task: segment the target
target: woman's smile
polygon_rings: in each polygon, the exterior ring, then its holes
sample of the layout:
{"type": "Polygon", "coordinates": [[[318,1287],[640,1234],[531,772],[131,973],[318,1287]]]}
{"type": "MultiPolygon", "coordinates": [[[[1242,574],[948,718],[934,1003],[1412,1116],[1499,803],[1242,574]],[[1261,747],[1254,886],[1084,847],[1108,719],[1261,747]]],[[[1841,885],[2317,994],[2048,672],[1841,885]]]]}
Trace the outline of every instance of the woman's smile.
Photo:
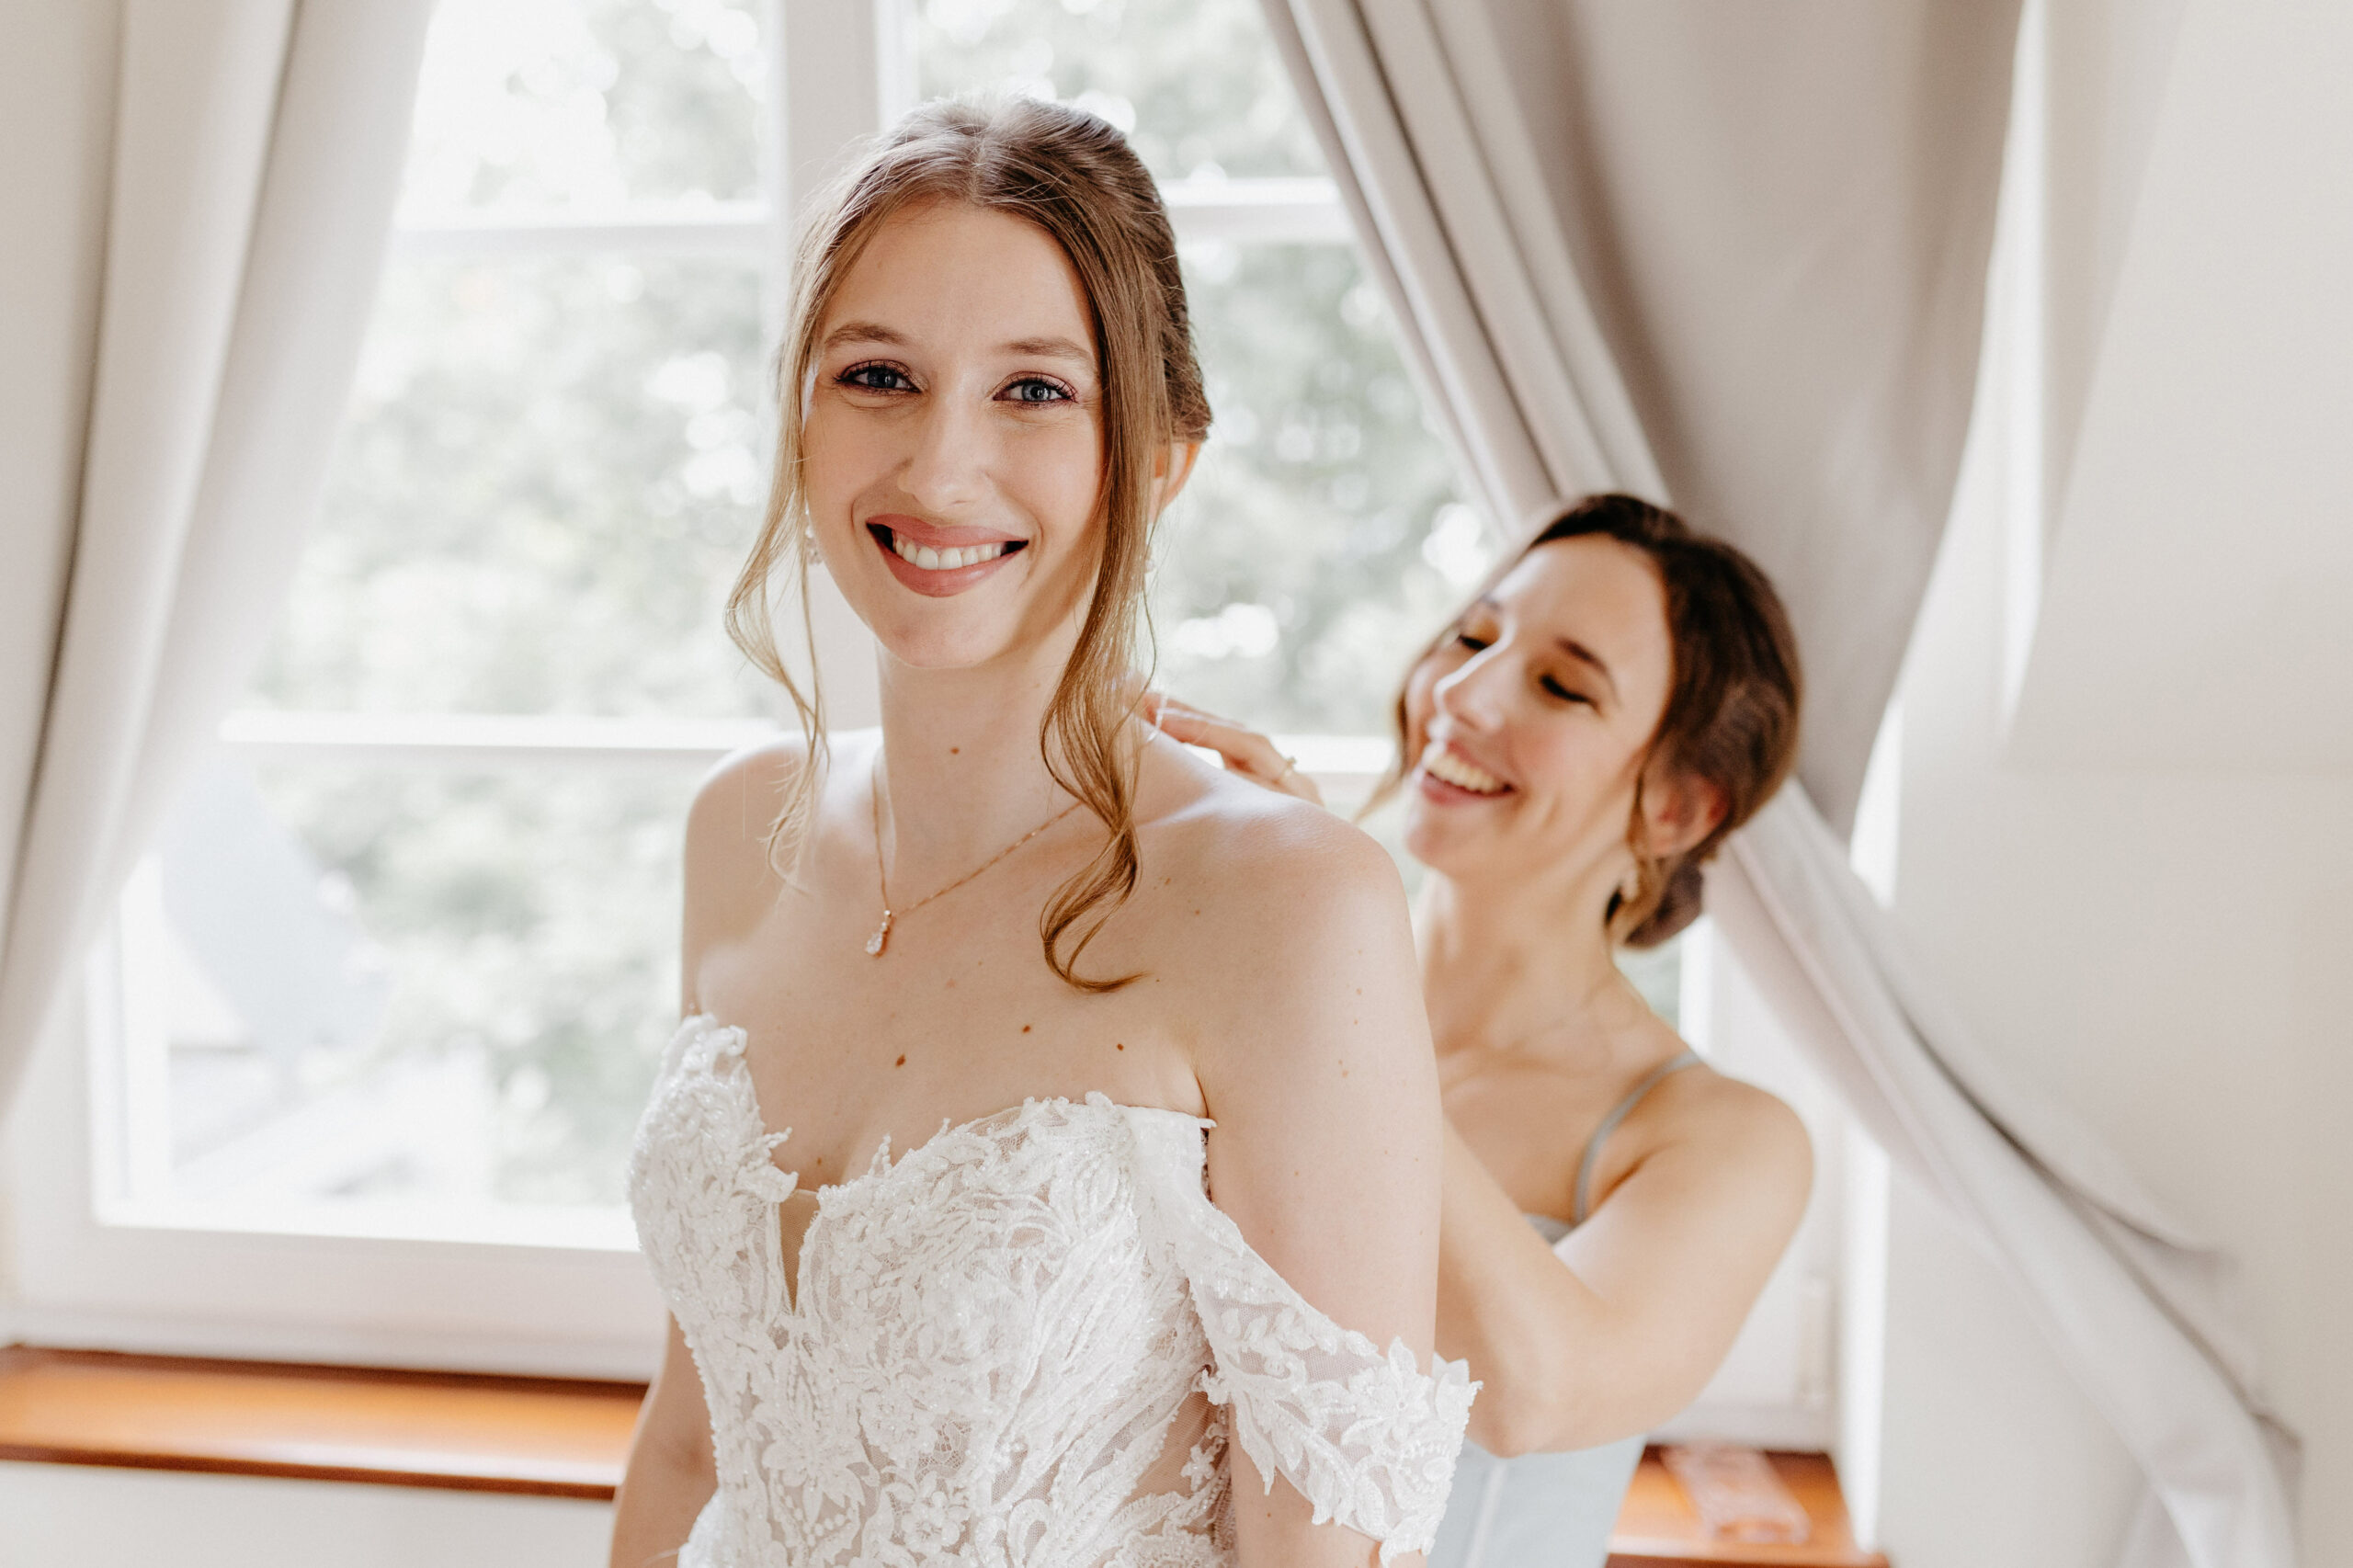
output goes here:
{"type": "Polygon", "coordinates": [[[903,514],[888,514],[867,518],[864,528],[884,555],[889,571],[901,585],[926,597],[944,597],[960,594],[990,577],[1027,546],[1028,541],[1016,537],[962,528],[944,528],[903,514]]]}
{"type": "Polygon", "coordinates": [[[1425,749],[1416,768],[1416,787],[1424,798],[1436,804],[1444,805],[1495,799],[1512,790],[1512,786],[1446,741],[1433,739],[1425,749]]]}

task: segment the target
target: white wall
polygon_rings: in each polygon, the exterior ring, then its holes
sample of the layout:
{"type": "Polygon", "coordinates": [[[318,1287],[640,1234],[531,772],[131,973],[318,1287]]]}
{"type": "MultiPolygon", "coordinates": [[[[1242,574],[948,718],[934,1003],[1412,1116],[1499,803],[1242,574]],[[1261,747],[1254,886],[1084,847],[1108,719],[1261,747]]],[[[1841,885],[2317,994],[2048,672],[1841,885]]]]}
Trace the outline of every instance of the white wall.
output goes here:
{"type": "MultiPolygon", "coordinates": [[[[1898,916],[1983,1039],[2096,1126],[2161,1197],[2242,1260],[2250,1317],[2276,1404],[2307,1439],[2302,1523],[2308,1564],[2353,1564],[2353,1348],[2339,1310],[2353,1287],[2353,662],[2297,652],[2353,624],[2353,566],[2317,540],[2346,538],[2347,448],[2353,445],[2353,290],[2304,276],[2252,219],[2343,230],[2353,172],[2310,127],[2327,106],[2353,131],[2353,7],[2189,0],[2118,288],[2095,324],[2064,313],[2092,308],[2063,288],[2045,297],[2054,344],[2101,338],[2063,510],[2045,530],[2012,528],[2015,467],[2036,455],[2002,447],[2016,424],[1982,414],[1960,502],[1907,670],[1898,916]],[[2015,549],[2048,531],[2052,570],[2018,707],[2024,737],[2006,719],[2003,625],[2015,611],[2015,549]],[[2234,181],[2259,186],[2206,211],[2221,237],[2188,243],[2189,196],[2234,181]],[[2168,686],[2135,651],[2197,644],[2200,679],[2168,686]],[[2200,125],[2225,108],[2273,132],[2258,148],[2200,125]],[[2250,748],[2231,711],[2261,713],[2281,744],[2250,748]],[[2185,355],[2230,356],[2229,375],[2185,355]]],[[[1892,1210],[1881,1535],[1900,1568],[2106,1564],[2138,1484],[2126,1459],[2017,1308],[2000,1275],[1900,1182],[1892,1210]]],[[[1999,359],[1988,365],[1990,403],[2018,389],[1999,359]]]]}
{"type": "Polygon", "coordinates": [[[382,1486],[33,1464],[0,1464],[0,1568],[597,1568],[606,1561],[610,1531],[609,1505],[559,1499],[382,1486]]]}
{"type": "MultiPolygon", "coordinates": [[[[2303,1522],[2312,1563],[2353,1563],[2353,1357],[2333,1303],[2353,1298],[2353,779],[2325,776],[2026,771],[2004,760],[1998,725],[1999,537],[1984,514],[1958,519],[1906,679],[1906,759],[1899,916],[1984,1040],[2084,1114],[2165,1199],[2244,1260],[2252,1313],[2277,1403],[2309,1440],[2303,1522]]],[[[1985,1265],[1926,1205],[1898,1191],[1891,1256],[1884,1540],[1904,1568],[2086,1563],[2120,1516],[2123,1459],[1985,1265]]]]}

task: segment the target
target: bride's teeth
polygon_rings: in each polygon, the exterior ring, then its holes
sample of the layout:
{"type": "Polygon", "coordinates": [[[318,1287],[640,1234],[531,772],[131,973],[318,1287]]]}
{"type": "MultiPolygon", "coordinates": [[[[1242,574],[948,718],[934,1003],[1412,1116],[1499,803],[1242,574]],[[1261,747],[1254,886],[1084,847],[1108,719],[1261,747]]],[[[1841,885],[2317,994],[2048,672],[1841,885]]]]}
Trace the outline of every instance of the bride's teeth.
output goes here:
{"type": "Polygon", "coordinates": [[[972,546],[940,549],[916,544],[894,533],[892,538],[892,550],[903,559],[923,570],[931,571],[952,570],[995,559],[1006,552],[1008,543],[1002,540],[972,546]]]}

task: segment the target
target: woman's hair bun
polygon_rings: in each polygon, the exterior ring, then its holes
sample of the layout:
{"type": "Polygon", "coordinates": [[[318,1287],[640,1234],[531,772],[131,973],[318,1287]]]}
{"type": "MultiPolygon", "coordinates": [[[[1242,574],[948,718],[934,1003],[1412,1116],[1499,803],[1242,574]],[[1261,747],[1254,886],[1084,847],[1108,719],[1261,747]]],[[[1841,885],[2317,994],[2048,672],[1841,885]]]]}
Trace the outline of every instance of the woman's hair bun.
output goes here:
{"type": "Polygon", "coordinates": [[[1649,914],[1621,938],[1627,947],[1647,949],[1658,947],[1686,929],[1703,911],[1705,867],[1696,859],[1686,858],[1676,868],[1649,914]]]}

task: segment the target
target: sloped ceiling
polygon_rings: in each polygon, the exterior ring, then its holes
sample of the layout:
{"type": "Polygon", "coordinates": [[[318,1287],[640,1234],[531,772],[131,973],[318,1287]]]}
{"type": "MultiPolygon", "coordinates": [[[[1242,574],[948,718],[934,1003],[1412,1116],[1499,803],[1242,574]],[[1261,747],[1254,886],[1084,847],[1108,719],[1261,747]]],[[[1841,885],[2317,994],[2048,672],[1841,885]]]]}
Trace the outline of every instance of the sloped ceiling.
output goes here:
{"type": "Polygon", "coordinates": [[[2060,456],[2038,619],[2013,717],[2012,751],[2021,761],[2064,766],[2286,771],[2342,769],[2353,764],[2353,6],[2189,0],[2168,65],[2105,321],[2091,321],[2081,416],[2060,456]]]}

